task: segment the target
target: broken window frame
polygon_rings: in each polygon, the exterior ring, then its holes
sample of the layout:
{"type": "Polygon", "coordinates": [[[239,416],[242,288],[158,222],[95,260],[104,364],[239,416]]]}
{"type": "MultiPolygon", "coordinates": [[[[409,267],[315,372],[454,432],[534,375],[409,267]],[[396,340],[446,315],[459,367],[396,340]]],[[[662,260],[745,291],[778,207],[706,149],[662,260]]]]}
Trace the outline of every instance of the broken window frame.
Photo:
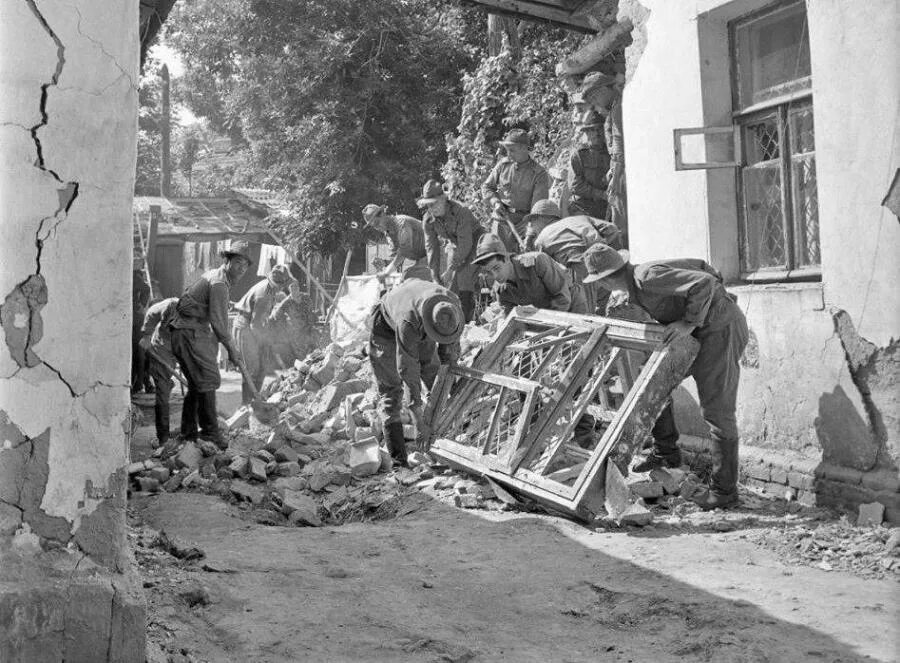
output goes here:
{"type": "MultiPolygon", "coordinates": [[[[764,9],[732,21],[729,25],[730,55],[732,67],[733,123],[741,146],[742,160],[735,172],[739,233],[740,274],[743,279],[749,281],[816,280],[821,279],[821,254],[817,189],[813,192],[816,208],[812,222],[814,233],[807,228],[803,208],[804,200],[799,189],[801,183],[795,175],[795,167],[815,169],[815,131],[811,132],[813,148],[802,152],[793,150],[795,140],[792,116],[808,107],[812,122],[814,115],[810,75],[803,75],[770,88],[779,91],[764,99],[742,106],[741,79],[741,57],[738,33],[743,30],[747,35],[754,23],[770,20],[774,16],[802,10],[806,21],[804,3],[793,1],[764,9]],[[752,228],[748,174],[763,169],[776,169],[780,184],[779,197],[783,259],[777,264],[760,265],[760,251],[752,251],[751,236],[757,228],[752,228]],[[775,119],[778,155],[770,159],[749,163],[754,151],[749,147],[747,130],[766,119],[775,119]]],[[[804,24],[802,39],[808,43],[808,30],[804,24]]],[[[766,241],[767,233],[760,232],[760,243],[766,241]]],[[[813,186],[817,188],[817,181],[813,175],[813,186]]]]}
{"type": "Polygon", "coordinates": [[[443,366],[435,383],[425,415],[431,432],[430,453],[453,466],[493,479],[553,509],[589,521],[604,509],[606,466],[613,452],[618,464],[626,464],[645,439],[673,389],[681,382],[696,355],[698,343],[690,337],[668,345],[662,343],[663,329],[661,325],[546,310],[528,312],[515,308],[472,364],[472,368],[443,366]],[[497,431],[495,419],[500,408],[478,391],[475,380],[504,386],[525,393],[517,435],[506,437],[507,445],[490,449],[492,435],[481,436],[481,430],[497,431]],[[601,415],[604,431],[589,451],[576,447],[572,434],[584,413],[601,415]],[[561,344],[567,344],[568,356],[550,371],[554,355],[562,359],[561,344]],[[465,415],[473,403],[481,408],[474,422],[465,415]],[[529,353],[550,349],[533,360],[529,353]],[[476,446],[467,436],[471,433],[481,443],[476,446]],[[485,427],[487,409],[494,409],[485,427]],[[608,400],[615,389],[615,403],[608,400]],[[520,375],[524,366],[528,376],[520,375]]]}
{"type": "Polygon", "coordinates": [[[739,167],[742,161],[742,147],[739,128],[733,124],[728,126],[711,127],[677,128],[673,130],[675,167],[676,171],[713,169],[718,168],[734,168],[739,167]],[[682,152],[682,137],[688,135],[709,135],[731,134],[732,138],[732,153],[735,157],[730,161],[722,161],[710,160],[702,162],[684,162],[682,152]]]}

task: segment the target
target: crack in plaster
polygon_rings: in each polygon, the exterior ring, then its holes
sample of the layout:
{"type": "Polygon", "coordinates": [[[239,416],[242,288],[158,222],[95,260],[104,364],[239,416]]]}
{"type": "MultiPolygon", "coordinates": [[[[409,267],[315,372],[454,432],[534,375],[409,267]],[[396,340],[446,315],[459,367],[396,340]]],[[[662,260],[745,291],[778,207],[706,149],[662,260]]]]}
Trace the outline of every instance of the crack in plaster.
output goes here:
{"type": "Polygon", "coordinates": [[[57,375],[60,380],[65,384],[73,398],[78,398],[79,394],[75,391],[71,384],[63,377],[60,371],[45,361],[42,360],[41,363],[57,375]]]}
{"type": "MultiPolygon", "coordinates": [[[[137,86],[131,75],[122,67],[114,56],[106,50],[103,44],[81,30],[81,24],[83,17],[78,7],[72,7],[78,16],[76,24],[76,31],[83,37],[92,43],[105,55],[128,80],[132,89],[137,90],[137,86]]],[[[122,77],[120,76],[114,83],[122,77]]]]}

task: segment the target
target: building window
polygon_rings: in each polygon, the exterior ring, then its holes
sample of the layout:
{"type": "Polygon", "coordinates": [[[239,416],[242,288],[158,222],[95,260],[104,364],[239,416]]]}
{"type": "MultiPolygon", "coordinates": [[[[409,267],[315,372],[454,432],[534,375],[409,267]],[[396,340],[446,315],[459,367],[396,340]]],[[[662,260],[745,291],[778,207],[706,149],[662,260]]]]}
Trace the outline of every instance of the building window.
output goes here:
{"type": "Polygon", "coordinates": [[[739,19],[730,25],[732,61],[734,121],[740,132],[742,160],[737,172],[739,199],[741,272],[745,278],[775,279],[818,275],[820,268],[819,228],[816,179],[814,117],[811,90],[811,70],[805,4],[801,2],[781,6],[739,19]]]}

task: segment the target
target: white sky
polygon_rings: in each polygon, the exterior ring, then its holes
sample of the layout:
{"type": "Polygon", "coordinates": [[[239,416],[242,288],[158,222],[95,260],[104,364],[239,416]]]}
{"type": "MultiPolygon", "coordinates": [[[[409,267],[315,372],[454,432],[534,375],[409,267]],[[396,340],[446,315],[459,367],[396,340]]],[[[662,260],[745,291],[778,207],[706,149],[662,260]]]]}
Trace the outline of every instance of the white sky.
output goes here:
{"type": "MultiPolygon", "coordinates": [[[[148,54],[155,57],[168,66],[171,80],[174,80],[183,75],[185,68],[179,53],[166,44],[157,42],[150,50],[148,54]]],[[[180,105],[176,107],[175,119],[181,126],[188,126],[201,121],[189,110],[180,105]]]]}

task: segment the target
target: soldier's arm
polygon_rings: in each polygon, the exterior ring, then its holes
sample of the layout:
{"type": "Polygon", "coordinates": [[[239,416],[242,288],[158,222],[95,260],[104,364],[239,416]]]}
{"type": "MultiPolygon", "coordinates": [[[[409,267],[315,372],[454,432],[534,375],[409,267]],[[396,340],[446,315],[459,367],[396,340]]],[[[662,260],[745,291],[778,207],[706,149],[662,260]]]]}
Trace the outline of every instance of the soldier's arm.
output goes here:
{"type": "Polygon", "coordinates": [[[463,208],[460,218],[460,222],[457,227],[457,240],[456,247],[453,253],[451,268],[455,270],[460,270],[465,266],[463,262],[469,255],[473,246],[476,221],[471,211],[467,208],[463,208]]]}
{"type": "Polygon", "coordinates": [[[434,226],[435,222],[434,217],[430,214],[426,214],[423,221],[425,240],[426,253],[428,265],[432,272],[433,278],[437,281],[440,277],[440,251],[441,245],[434,226]]]}
{"type": "Polygon", "coordinates": [[[483,199],[488,205],[492,206],[502,202],[498,194],[499,174],[500,164],[497,164],[492,170],[488,177],[483,183],[481,187],[481,191],[483,199]]]}
{"type": "Polygon", "coordinates": [[[551,306],[552,310],[568,311],[572,301],[570,286],[565,270],[548,255],[541,253],[536,256],[535,265],[536,272],[551,295],[551,306]]]}
{"type": "Polygon", "coordinates": [[[605,244],[617,250],[622,248],[621,233],[615,224],[605,221],[594,219],[593,224],[599,240],[605,244]]]}
{"type": "Polygon", "coordinates": [[[396,360],[399,373],[410,394],[410,406],[421,404],[421,375],[419,357],[419,347],[421,340],[421,331],[409,321],[401,321],[396,332],[397,346],[396,360]]]}
{"type": "Polygon", "coordinates": [[[549,189],[550,191],[550,179],[549,175],[545,169],[541,168],[540,172],[536,175],[532,192],[531,205],[533,206],[536,202],[550,198],[549,189]]]}
{"type": "Polygon", "coordinates": [[[222,282],[215,282],[210,285],[208,313],[211,327],[218,341],[224,345],[229,354],[233,358],[237,355],[228,324],[228,286],[222,282]]]}
{"type": "Polygon", "coordinates": [[[141,336],[151,336],[162,318],[163,307],[155,305],[146,311],[141,331],[141,336]]]}

